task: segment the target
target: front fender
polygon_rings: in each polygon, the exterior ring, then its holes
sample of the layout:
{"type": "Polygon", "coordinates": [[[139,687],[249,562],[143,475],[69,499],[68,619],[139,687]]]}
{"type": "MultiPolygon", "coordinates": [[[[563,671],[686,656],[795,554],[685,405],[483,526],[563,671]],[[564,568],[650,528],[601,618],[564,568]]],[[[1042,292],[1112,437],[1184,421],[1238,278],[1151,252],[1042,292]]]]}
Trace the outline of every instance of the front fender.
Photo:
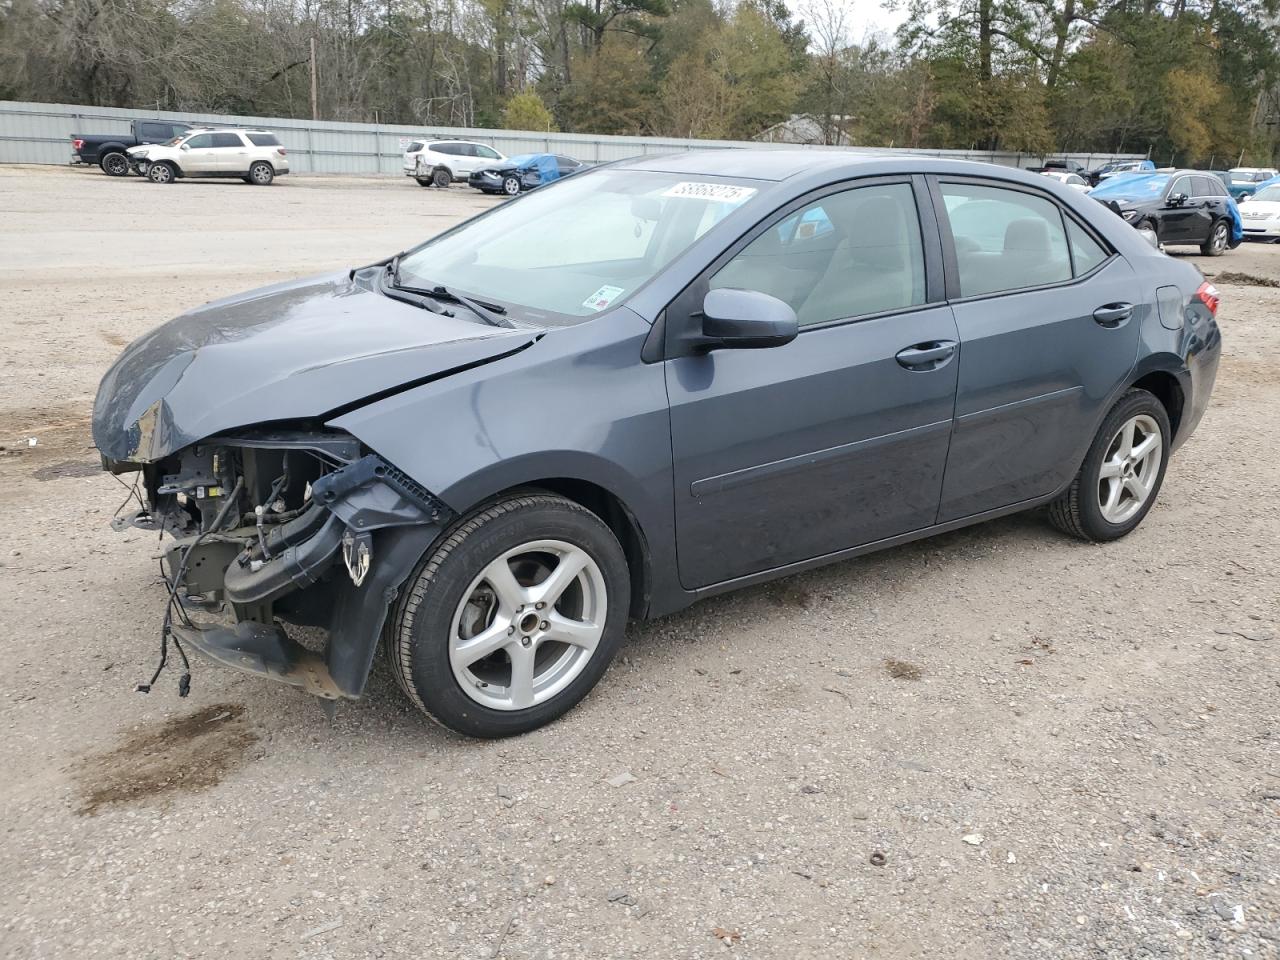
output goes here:
{"type": "MultiPolygon", "coordinates": [[[[595,485],[614,495],[632,515],[655,556],[674,556],[671,446],[663,365],[641,363],[640,352],[651,327],[626,307],[610,313],[572,327],[552,329],[537,343],[523,351],[363,406],[332,421],[330,425],[353,435],[462,515],[501,491],[549,480],[581,480],[595,485]]],[[[682,597],[669,564],[656,564],[652,595],[659,606],[668,584],[682,597]]]]}

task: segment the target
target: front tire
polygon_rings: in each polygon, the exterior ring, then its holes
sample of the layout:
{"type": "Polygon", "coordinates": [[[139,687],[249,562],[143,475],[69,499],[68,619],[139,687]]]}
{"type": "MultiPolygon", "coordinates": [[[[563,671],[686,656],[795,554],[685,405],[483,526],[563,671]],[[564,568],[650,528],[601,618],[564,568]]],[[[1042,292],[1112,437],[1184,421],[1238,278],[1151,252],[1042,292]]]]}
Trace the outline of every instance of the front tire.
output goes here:
{"type": "Polygon", "coordinates": [[[1161,402],[1146,390],[1134,389],[1127,392],[1116,404],[1102,423],[1073,483],[1049,508],[1049,518],[1058,529],[1085,540],[1100,542],[1115,540],[1128,534],[1142,522],[1157,498],[1167,466],[1172,433],[1167,412],[1161,402]]]}
{"type": "Polygon", "coordinates": [[[1221,256],[1227,251],[1230,240],[1230,225],[1226,219],[1220,219],[1213,225],[1210,236],[1201,247],[1201,253],[1206,256],[1221,256]]]}
{"type": "Polygon", "coordinates": [[[123,177],[129,174],[129,161],[125,154],[117,151],[111,151],[100,158],[99,165],[106,175],[114,177],[123,177]]]}
{"type": "Polygon", "coordinates": [[[516,176],[512,175],[504,178],[502,182],[502,192],[509,197],[513,197],[519,194],[521,190],[521,180],[516,176]]]}
{"type": "Polygon", "coordinates": [[[385,637],[387,657],[399,684],[413,702],[433,720],[460,733],[487,739],[509,736],[531,731],[563,715],[587,694],[603,674],[622,642],[630,594],[630,575],[622,548],[607,525],[579,504],[551,494],[529,493],[496,501],[460,524],[425,557],[392,614],[385,637]]]}
{"type": "Polygon", "coordinates": [[[176,174],[172,164],[165,161],[161,161],[150,164],[147,173],[147,178],[150,182],[160,184],[172,184],[176,178],[176,174]]]}

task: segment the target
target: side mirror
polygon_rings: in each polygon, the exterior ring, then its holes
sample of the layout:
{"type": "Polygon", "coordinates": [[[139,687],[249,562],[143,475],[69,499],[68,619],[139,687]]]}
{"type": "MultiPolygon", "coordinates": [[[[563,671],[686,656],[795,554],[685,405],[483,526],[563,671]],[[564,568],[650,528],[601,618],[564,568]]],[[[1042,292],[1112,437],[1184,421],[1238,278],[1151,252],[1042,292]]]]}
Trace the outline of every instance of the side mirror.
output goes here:
{"type": "Polygon", "coordinates": [[[1169,206],[1174,207],[1182,206],[1187,201],[1188,197],[1185,193],[1176,193],[1169,196],[1167,201],[1169,206]]]}
{"type": "Polygon", "coordinates": [[[739,348],[766,348],[784,345],[795,339],[798,334],[798,320],[792,307],[775,297],[757,291],[725,288],[708,291],[703,302],[702,349],[739,348]]]}
{"type": "Polygon", "coordinates": [[[1137,228],[1137,232],[1155,249],[1159,250],[1159,242],[1158,237],[1155,231],[1147,227],[1137,228]]]}
{"type": "Polygon", "coordinates": [[[181,145],[180,149],[184,151],[186,151],[190,150],[190,148],[189,144],[185,143],[181,145]]]}

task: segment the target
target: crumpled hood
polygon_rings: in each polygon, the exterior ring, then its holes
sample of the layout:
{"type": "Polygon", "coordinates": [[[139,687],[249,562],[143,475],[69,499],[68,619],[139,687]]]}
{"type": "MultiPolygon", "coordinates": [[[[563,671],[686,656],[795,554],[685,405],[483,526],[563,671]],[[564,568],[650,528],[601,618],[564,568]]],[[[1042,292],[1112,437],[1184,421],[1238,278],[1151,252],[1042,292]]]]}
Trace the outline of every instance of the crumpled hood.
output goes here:
{"type": "Polygon", "coordinates": [[[344,272],[271,286],[209,304],[178,317],[132,343],[103,377],[95,402],[92,429],[97,449],[113,460],[150,462],[214,434],[267,422],[315,418],[401,386],[422,381],[510,353],[534,342],[541,331],[487,326],[458,305],[451,318],[385,296],[344,272]]]}

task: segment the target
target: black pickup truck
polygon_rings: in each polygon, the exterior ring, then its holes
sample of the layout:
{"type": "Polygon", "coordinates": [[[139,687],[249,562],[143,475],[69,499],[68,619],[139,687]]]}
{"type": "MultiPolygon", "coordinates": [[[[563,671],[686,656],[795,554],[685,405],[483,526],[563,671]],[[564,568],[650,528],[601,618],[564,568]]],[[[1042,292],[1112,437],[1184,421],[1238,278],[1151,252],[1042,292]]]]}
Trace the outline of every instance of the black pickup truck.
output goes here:
{"type": "Polygon", "coordinates": [[[98,165],[109,176],[126,176],[129,172],[130,166],[126,151],[130,147],[142,144],[164,143],[192,128],[191,124],[167,120],[134,120],[131,124],[131,133],[127,135],[115,134],[106,135],[72,134],[72,164],[98,165]]]}

